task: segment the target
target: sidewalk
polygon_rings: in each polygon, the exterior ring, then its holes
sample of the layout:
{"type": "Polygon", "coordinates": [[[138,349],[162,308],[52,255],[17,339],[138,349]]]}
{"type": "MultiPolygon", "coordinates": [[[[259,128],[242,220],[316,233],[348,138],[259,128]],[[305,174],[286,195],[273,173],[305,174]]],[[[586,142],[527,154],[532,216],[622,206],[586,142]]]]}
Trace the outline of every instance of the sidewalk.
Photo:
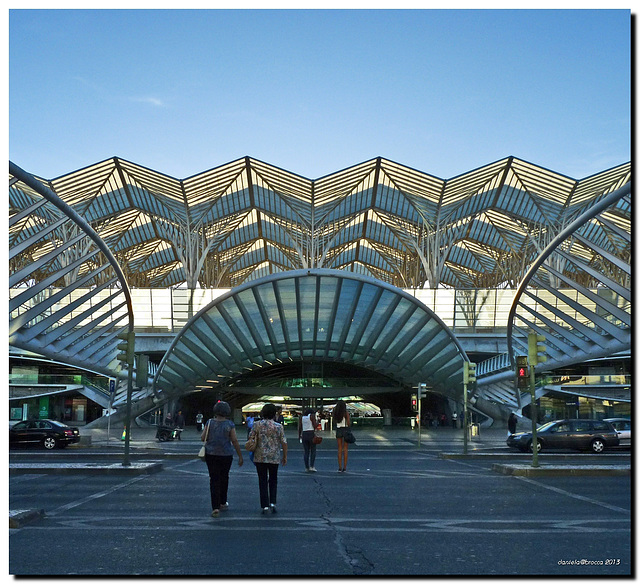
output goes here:
{"type": "MultiPolygon", "coordinates": [[[[419,431],[406,426],[362,427],[354,426],[354,433],[359,444],[373,444],[381,446],[386,442],[405,446],[409,441],[417,444],[419,431]]],[[[181,434],[181,440],[160,443],[156,438],[156,427],[145,428],[133,427],[131,432],[130,446],[137,448],[157,448],[170,444],[179,444],[185,442],[200,442],[200,435],[195,426],[187,426],[181,434]]],[[[421,445],[437,444],[442,445],[446,443],[463,446],[464,438],[462,430],[449,427],[422,429],[420,433],[421,445]]],[[[106,429],[80,429],[81,436],[91,436],[91,446],[104,446],[108,443],[112,446],[125,445],[122,439],[123,427],[111,427],[109,437],[106,429]]],[[[480,429],[479,435],[471,437],[467,444],[471,447],[506,447],[506,429],[480,429]]],[[[285,433],[290,449],[299,446],[297,428],[293,426],[285,426],[285,433]]],[[[243,445],[246,440],[246,426],[236,426],[239,443],[243,445]]],[[[334,440],[336,431],[327,430],[316,432],[327,441],[334,440]]]]}

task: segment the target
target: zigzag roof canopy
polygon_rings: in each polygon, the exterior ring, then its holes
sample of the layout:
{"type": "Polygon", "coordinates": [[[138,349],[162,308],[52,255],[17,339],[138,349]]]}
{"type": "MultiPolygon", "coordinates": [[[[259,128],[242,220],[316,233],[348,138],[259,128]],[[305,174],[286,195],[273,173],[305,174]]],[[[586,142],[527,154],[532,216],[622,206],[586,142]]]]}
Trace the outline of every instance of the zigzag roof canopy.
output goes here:
{"type": "MultiPolygon", "coordinates": [[[[511,156],[446,181],[382,158],[373,159],[313,181],[247,156],[183,180],[179,180],[116,157],[48,181],[40,179],[91,224],[115,254],[132,287],[169,287],[185,284],[189,287],[231,287],[270,274],[301,268],[342,269],[370,276],[400,287],[440,287],[470,288],[515,287],[539,252],[574,218],[609,193],[630,181],[630,162],[577,181],[511,156]]],[[[34,203],[29,192],[16,183],[10,187],[10,217],[34,203]]],[[[612,250],[620,243],[612,240],[601,243],[612,250]]],[[[13,228],[10,237],[20,239],[19,225],[13,228]]]]}

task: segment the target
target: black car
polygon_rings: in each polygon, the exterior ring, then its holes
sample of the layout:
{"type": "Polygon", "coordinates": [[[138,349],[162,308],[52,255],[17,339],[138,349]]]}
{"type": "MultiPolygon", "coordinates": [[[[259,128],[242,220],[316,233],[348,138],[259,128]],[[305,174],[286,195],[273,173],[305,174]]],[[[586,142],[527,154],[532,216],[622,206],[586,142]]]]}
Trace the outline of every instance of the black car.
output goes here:
{"type": "MultiPolygon", "coordinates": [[[[585,419],[564,419],[549,422],[540,426],[537,430],[538,451],[549,449],[563,449],[590,450],[595,453],[600,453],[610,446],[619,446],[619,437],[611,423],[606,421],[585,419]]],[[[510,435],[507,440],[507,445],[522,451],[532,451],[532,432],[521,432],[510,435]]]]}
{"type": "Polygon", "coordinates": [[[15,424],[9,429],[9,442],[11,447],[20,444],[41,444],[45,449],[63,448],[69,444],[76,443],[80,440],[79,431],[77,427],[71,427],[63,423],[47,419],[30,421],[22,421],[15,424]]]}

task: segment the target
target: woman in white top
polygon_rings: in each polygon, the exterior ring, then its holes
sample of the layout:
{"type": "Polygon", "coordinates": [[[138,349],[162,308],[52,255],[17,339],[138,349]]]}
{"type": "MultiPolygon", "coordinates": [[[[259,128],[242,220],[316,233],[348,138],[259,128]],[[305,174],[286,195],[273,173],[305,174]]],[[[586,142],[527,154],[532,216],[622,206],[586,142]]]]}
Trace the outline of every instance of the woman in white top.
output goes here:
{"type": "Polygon", "coordinates": [[[302,442],[304,449],[304,458],[305,470],[308,472],[316,472],[315,466],[316,450],[316,445],[313,441],[315,434],[315,429],[317,426],[314,409],[306,409],[298,427],[299,433],[299,438],[302,442]]]}
{"type": "Polygon", "coordinates": [[[336,423],[336,436],[338,448],[338,472],[345,472],[346,470],[348,458],[348,443],[345,442],[344,437],[344,429],[350,426],[350,416],[347,410],[345,402],[338,400],[333,412],[333,416],[336,423]]]}

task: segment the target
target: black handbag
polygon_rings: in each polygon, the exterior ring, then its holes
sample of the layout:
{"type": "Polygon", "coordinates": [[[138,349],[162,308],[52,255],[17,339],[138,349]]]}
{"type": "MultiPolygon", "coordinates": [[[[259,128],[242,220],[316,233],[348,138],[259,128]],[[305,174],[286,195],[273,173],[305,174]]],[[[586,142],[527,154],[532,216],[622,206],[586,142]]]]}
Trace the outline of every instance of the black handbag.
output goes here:
{"type": "Polygon", "coordinates": [[[343,436],[345,443],[352,444],[356,442],[356,439],[350,427],[346,426],[343,432],[343,436]]]}

